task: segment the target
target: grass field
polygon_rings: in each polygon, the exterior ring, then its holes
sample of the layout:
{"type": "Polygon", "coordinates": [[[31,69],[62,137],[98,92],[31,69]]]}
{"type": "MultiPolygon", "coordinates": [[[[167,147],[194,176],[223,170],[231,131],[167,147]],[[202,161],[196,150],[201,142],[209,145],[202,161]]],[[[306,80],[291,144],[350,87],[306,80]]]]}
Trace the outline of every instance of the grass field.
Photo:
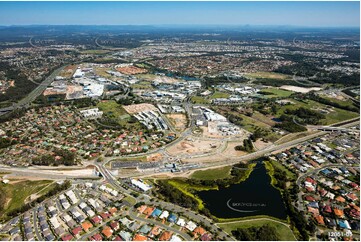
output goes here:
{"type": "Polygon", "coordinates": [[[337,123],[346,120],[354,118],[359,117],[359,114],[357,113],[341,109],[335,108],[334,107],[334,112],[332,112],[326,115],[326,117],[325,124],[329,125],[330,124],[337,123]]]}
{"type": "Polygon", "coordinates": [[[270,164],[276,168],[281,169],[279,170],[285,171],[285,174],[286,172],[288,178],[296,180],[297,177],[296,174],[287,169],[287,168],[280,163],[276,161],[269,161],[270,164]]]}
{"type": "Polygon", "coordinates": [[[270,72],[258,72],[254,73],[250,73],[246,74],[246,77],[256,78],[265,79],[275,79],[284,80],[288,80],[292,79],[292,77],[288,75],[278,73],[270,72]]]}
{"type": "Polygon", "coordinates": [[[110,52],[109,50],[95,49],[91,50],[85,50],[80,52],[83,54],[90,54],[97,55],[106,54],[110,52]]]}
{"type": "Polygon", "coordinates": [[[192,96],[191,99],[192,102],[198,104],[205,104],[209,103],[209,101],[202,97],[196,96],[192,96]]]}
{"type": "Polygon", "coordinates": [[[321,97],[335,103],[337,103],[344,106],[353,106],[353,104],[352,100],[349,99],[345,100],[338,100],[340,99],[330,97],[325,95],[321,95],[321,97]]]}
{"type": "Polygon", "coordinates": [[[94,70],[96,74],[103,77],[110,78],[112,75],[106,72],[111,70],[110,68],[102,67],[95,67],[94,70]]]}
{"type": "MultiPolygon", "coordinates": [[[[328,125],[346,120],[358,117],[359,115],[360,114],[354,112],[348,111],[341,109],[335,108],[331,108],[332,111],[324,115],[327,117],[323,120],[322,119],[322,124],[327,125],[328,125]]],[[[284,113],[286,109],[294,110],[299,108],[302,107],[315,110],[320,109],[318,110],[324,109],[322,110],[331,109],[325,105],[312,100],[304,100],[303,102],[292,99],[290,100],[295,103],[293,104],[281,106],[277,111],[277,115],[275,116],[280,116],[284,113]]]]}
{"type": "Polygon", "coordinates": [[[266,224],[275,227],[282,241],[295,241],[295,238],[290,228],[283,224],[277,222],[264,219],[265,220],[259,219],[253,221],[251,220],[246,220],[237,222],[227,223],[217,224],[217,225],[231,235],[231,231],[236,229],[239,228],[260,227],[266,224]]]}
{"type": "Polygon", "coordinates": [[[204,170],[196,171],[191,175],[191,178],[195,179],[204,180],[209,180],[222,179],[230,177],[230,174],[231,166],[227,166],[225,167],[213,169],[204,170]]]}
{"type": "Polygon", "coordinates": [[[48,185],[52,183],[52,181],[46,180],[42,180],[40,181],[21,181],[11,184],[2,184],[1,182],[0,186],[2,189],[6,194],[6,196],[9,200],[1,214],[2,216],[6,214],[8,212],[15,209],[19,208],[26,203],[26,200],[30,195],[39,193],[39,195],[41,195],[45,194],[48,190],[52,188],[52,185],[48,186],[48,185]]]}
{"type": "Polygon", "coordinates": [[[126,196],[126,197],[122,199],[127,202],[129,202],[133,207],[136,203],[136,200],[132,197],[126,196]]]}
{"type": "Polygon", "coordinates": [[[290,133],[285,136],[284,136],[275,142],[275,144],[282,144],[296,139],[301,138],[313,133],[312,131],[305,131],[307,132],[295,133],[290,133]]]}
{"type": "Polygon", "coordinates": [[[273,97],[280,98],[284,98],[288,97],[292,94],[294,93],[291,91],[284,90],[275,88],[267,88],[265,89],[260,90],[262,91],[272,93],[272,95],[264,95],[268,98],[275,98],[273,97]]]}
{"type": "Polygon", "coordinates": [[[100,110],[104,112],[104,114],[110,117],[116,118],[123,117],[125,118],[129,116],[125,110],[121,105],[117,103],[113,100],[109,100],[111,101],[102,101],[97,104],[97,106],[100,110]]]}
{"type": "Polygon", "coordinates": [[[257,127],[265,128],[269,128],[270,126],[264,123],[258,121],[252,118],[242,114],[238,115],[243,119],[242,122],[243,128],[250,132],[254,132],[255,131],[257,127]]]}
{"type": "MultiPolygon", "coordinates": [[[[148,81],[150,82],[157,78],[159,76],[152,74],[148,73],[144,73],[142,74],[137,74],[135,75],[139,80],[144,81],[148,81]]],[[[139,67],[144,68],[144,67],[139,66],[139,67]]]]}
{"type": "Polygon", "coordinates": [[[227,98],[231,95],[229,94],[224,92],[216,91],[210,96],[210,99],[223,98],[227,98]]]}
{"type": "Polygon", "coordinates": [[[135,89],[154,89],[152,85],[151,86],[151,82],[146,80],[141,80],[143,81],[140,81],[136,83],[131,85],[132,88],[135,89]]]}
{"type": "Polygon", "coordinates": [[[257,111],[254,111],[251,117],[249,118],[251,118],[258,121],[270,126],[273,126],[276,122],[273,120],[272,119],[273,117],[272,116],[268,116],[261,113],[257,111]]]}
{"type": "Polygon", "coordinates": [[[56,187],[56,183],[52,183],[46,186],[41,190],[38,192],[38,195],[44,195],[55,188],[56,187]]]}

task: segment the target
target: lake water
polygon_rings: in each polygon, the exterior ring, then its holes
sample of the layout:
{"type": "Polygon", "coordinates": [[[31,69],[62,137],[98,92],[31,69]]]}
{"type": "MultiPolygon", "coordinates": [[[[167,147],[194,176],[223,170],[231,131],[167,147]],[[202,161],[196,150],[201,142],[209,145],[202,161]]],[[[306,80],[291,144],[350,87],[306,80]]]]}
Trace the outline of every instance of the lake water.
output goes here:
{"type": "Polygon", "coordinates": [[[234,218],[258,215],[267,215],[285,220],[287,217],[283,200],[279,191],[271,185],[271,179],[267,172],[264,164],[258,163],[247,180],[238,184],[233,184],[226,188],[222,188],[218,190],[211,190],[198,192],[198,196],[205,202],[205,207],[208,208],[213,215],[219,218],[234,218]]]}

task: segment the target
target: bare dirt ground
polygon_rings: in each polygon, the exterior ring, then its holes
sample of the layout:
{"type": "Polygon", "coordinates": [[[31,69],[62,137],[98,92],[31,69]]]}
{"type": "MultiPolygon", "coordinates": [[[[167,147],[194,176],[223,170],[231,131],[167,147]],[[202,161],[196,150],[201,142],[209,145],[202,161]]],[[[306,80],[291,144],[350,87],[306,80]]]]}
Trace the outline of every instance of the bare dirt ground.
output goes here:
{"type": "Polygon", "coordinates": [[[311,91],[318,91],[322,89],[323,88],[316,87],[312,87],[308,88],[295,86],[284,85],[279,88],[282,89],[295,92],[303,93],[307,93],[311,91]]]}
{"type": "Polygon", "coordinates": [[[177,131],[184,131],[186,128],[187,122],[186,115],[184,114],[166,114],[166,116],[170,121],[177,131]]]}
{"type": "Polygon", "coordinates": [[[129,75],[140,74],[146,73],[148,72],[147,69],[137,67],[133,66],[126,66],[124,67],[118,67],[116,70],[123,74],[129,75]]]}
{"type": "Polygon", "coordinates": [[[236,138],[238,137],[242,139],[245,135],[246,135],[247,131],[243,129],[240,129],[240,133],[239,134],[229,135],[226,136],[222,135],[221,131],[218,131],[217,128],[217,122],[208,122],[208,127],[202,126],[199,127],[202,131],[203,136],[205,137],[214,138],[218,138],[221,140],[225,139],[226,138],[236,138]]]}
{"type": "Polygon", "coordinates": [[[77,65],[69,65],[63,69],[60,73],[60,76],[67,78],[71,78],[77,68],[77,65]]]}
{"type": "Polygon", "coordinates": [[[334,98],[338,100],[343,101],[347,100],[345,97],[338,93],[328,93],[330,94],[325,94],[325,96],[330,98],[334,98]]]}
{"type": "Polygon", "coordinates": [[[227,145],[226,149],[221,153],[223,157],[224,156],[231,157],[235,157],[242,156],[247,154],[247,152],[241,151],[239,151],[235,150],[235,147],[243,144],[243,140],[240,140],[240,142],[228,142],[227,145]]]}
{"type": "Polygon", "coordinates": [[[180,82],[181,80],[175,78],[164,76],[157,76],[157,77],[154,81],[161,83],[166,83],[170,84],[180,82]]]}
{"type": "Polygon", "coordinates": [[[74,85],[69,85],[67,86],[66,95],[66,99],[72,99],[74,95],[82,95],[83,91],[83,87],[82,86],[74,85]]]}
{"type": "Polygon", "coordinates": [[[137,104],[125,106],[123,106],[126,111],[130,114],[135,114],[144,111],[148,111],[152,110],[154,111],[158,109],[152,104],[144,103],[141,104],[137,104]]]}
{"type": "Polygon", "coordinates": [[[111,68],[105,67],[95,67],[94,70],[95,73],[100,76],[109,78],[113,76],[112,75],[106,72],[112,69],[111,68]]]}
{"type": "Polygon", "coordinates": [[[221,143],[217,141],[215,141],[203,140],[194,138],[190,138],[190,139],[180,142],[175,145],[168,148],[167,151],[168,152],[173,155],[184,154],[190,154],[207,153],[211,152],[219,147],[221,143]]]}
{"type": "Polygon", "coordinates": [[[272,145],[274,143],[270,142],[265,142],[260,139],[258,139],[255,143],[254,141],[254,145],[257,150],[261,150],[266,148],[272,145]]]}
{"type": "Polygon", "coordinates": [[[146,158],[148,162],[153,161],[160,161],[163,157],[164,156],[158,153],[155,154],[152,154],[147,156],[146,158]]]}
{"type": "Polygon", "coordinates": [[[183,162],[188,163],[212,163],[223,162],[227,160],[228,159],[232,159],[248,154],[245,152],[241,151],[237,151],[233,148],[241,143],[242,145],[241,139],[240,142],[232,142],[222,143],[220,148],[214,150],[211,154],[199,157],[193,157],[182,159],[183,162]]]}
{"type": "Polygon", "coordinates": [[[223,136],[217,132],[210,132],[211,129],[211,131],[216,129],[215,124],[214,122],[209,122],[208,125],[210,127],[206,127],[202,126],[200,127],[202,130],[203,136],[213,138],[221,138],[219,139],[226,137],[224,136],[223,136]]]}

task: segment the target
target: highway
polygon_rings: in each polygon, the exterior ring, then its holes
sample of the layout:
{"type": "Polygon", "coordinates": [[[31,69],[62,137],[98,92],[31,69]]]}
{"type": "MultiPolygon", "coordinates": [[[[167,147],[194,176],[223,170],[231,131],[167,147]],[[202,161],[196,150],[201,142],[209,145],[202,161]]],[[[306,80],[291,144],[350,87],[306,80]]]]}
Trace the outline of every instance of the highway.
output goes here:
{"type": "MultiPolygon", "coordinates": [[[[203,164],[199,169],[209,168],[222,166],[226,166],[236,164],[240,162],[250,161],[258,158],[285,150],[307,141],[327,134],[327,132],[323,131],[319,131],[319,132],[297,139],[277,145],[273,145],[261,150],[242,156],[236,158],[232,158],[224,159],[220,161],[207,164],[203,164]]],[[[30,177],[51,179],[56,180],[71,179],[76,179],[80,176],[72,175],[57,174],[45,169],[36,169],[24,168],[8,167],[2,166],[4,167],[0,167],[0,171],[6,172],[10,172],[14,175],[30,177]]],[[[106,157],[105,161],[100,164],[102,165],[96,164],[103,174],[109,177],[109,181],[112,177],[106,167],[107,163],[115,159],[119,159],[121,158],[106,157]]],[[[186,137],[182,137],[171,143],[165,146],[147,153],[141,153],[141,154],[126,156],[131,157],[143,156],[147,154],[155,153],[164,151],[165,147],[171,146],[176,144],[184,139],[186,137]]],[[[359,124],[359,121],[354,121],[340,126],[345,128],[357,125],[359,124]]],[[[151,175],[155,173],[151,171],[141,173],[141,176],[151,175]]],[[[92,174],[91,176],[84,176],[80,178],[95,178],[92,174]]],[[[203,157],[208,155],[215,155],[213,154],[209,154],[205,155],[200,155],[203,157]]],[[[199,156],[194,155],[195,158],[199,156]]]]}
{"type": "MultiPolygon", "coordinates": [[[[296,139],[277,145],[272,145],[266,148],[246,155],[235,158],[227,158],[221,161],[207,164],[202,164],[204,165],[198,168],[200,169],[216,167],[233,165],[238,163],[243,162],[254,160],[271,154],[280,152],[287,149],[291,148],[307,141],[324,135],[329,132],[324,131],[321,131],[296,139]]],[[[345,128],[354,126],[359,125],[360,121],[355,121],[339,126],[345,128]]],[[[141,173],[141,177],[154,174],[153,170],[148,172],[141,173]]],[[[193,156],[194,158],[199,157],[197,156],[193,156]]],[[[193,169],[196,170],[198,169],[193,169]]]]}
{"type": "MultiPolygon", "coordinates": [[[[194,125],[191,115],[192,104],[185,102],[184,107],[190,119],[187,129],[180,133],[178,139],[162,147],[145,153],[135,154],[117,158],[111,157],[105,157],[104,162],[100,163],[93,162],[102,175],[105,181],[112,185],[116,189],[124,194],[135,199],[136,202],[144,202],[148,205],[155,206],[174,212],[183,214],[186,217],[193,220],[200,225],[201,223],[210,228],[210,232],[214,233],[218,233],[220,238],[224,238],[227,240],[235,240],[231,236],[224,232],[209,218],[196,212],[165,201],[161,201],[156,198],[142,194],[137,198],[131,195],[132,190],[125,189],[117,179],[109,171],[106,167],[107,163],[112,160],[130,157],[138,157],[160,152],[165,152],[166,148],[177,144],[192,134],[192,129],[194,125]]],[[[203,165],[200,169],[232,165],[242,162],[254,160],[258,158],[282,151],[298,145],[307,141],[327,134],[326,130],[315,133],[277,145],[272,145],[264,149],[239,157],[224,159],[220,156],[220,161],[203,165]]],[[[50,179],[56,180],[73,179],[80,178],[76,175],[68,176],[64,174],[57,174],[45,169],[18,168],[14,167],[0,167],[0,171],[10,172],[14,175],[50,179]]],[[[26,107],[38,97],[64,68],[64,65],[53,72],[26,97],[12,106],[12,110],[23,107],[26,107]]],[[[130,217],[144,222],[156,224],[176,233],[180,235],[187,240],[191,240],[189,235],[174,228],[151,219],[138,218],[136,213],[130,211],[129,214],[130,217]]],[[[323,129],[330,128],[340,130],[349,130],[346,128],[359,125],[359,118],[343,122],[337,126],[327,126],[317,127],[323,129]]],[[[93,235],[98,230],[94,230],[80,238],[83,240],[93,235]]],[[[214,156],[214,154],[201,154],[192,156],[195,157],[214,156]]],[[[309,173],[307,173],[298,178],[297,185],[300,185],[300,181],[309,173]]],[[[38,234],[36,224],[33,224],[39,239],[42,237],[38,234]]],[[[167,124],[171,127],[169,120],[165,118],[167,124]]],[[[87,178],[94,178],[94,176],[84,176],[87,178]]],[[[155,174],[151,170],[148,175],[155,174]]],[[[147,175],[147,173],[143,173],[142,176],[147,175]]],[[[311,172],[316,172],[319,170],[314,170],[311,172]]],[[[35,218],[35,210],[33,212],[35,218]]]]}
{"type": "Polygon", "coordinates": [[[41,95],[45,89],[49,86],[56,76],[58,76],[61,71],[67,66],[65,65],[61,67],[60,67],[54,71],[42,82],[31,92],[24,98],[12,105],[12,106],[0,109],[0,115],[3,115],[9,112],[19,108],[24,108],[28,107],[30,103],[34,101],[37,97],[41,95]]]}

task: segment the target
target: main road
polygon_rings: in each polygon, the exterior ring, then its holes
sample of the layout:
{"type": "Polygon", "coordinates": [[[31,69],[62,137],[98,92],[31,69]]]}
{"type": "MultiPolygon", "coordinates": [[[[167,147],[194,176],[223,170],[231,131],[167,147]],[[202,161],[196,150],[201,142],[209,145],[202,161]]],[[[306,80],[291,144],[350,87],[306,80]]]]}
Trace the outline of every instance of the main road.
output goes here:
{"type": "Polygon", "coordinates": [[[45,80],[38,84],[38,86],[31,92],[25,97],[12,105],[12,106],[0,109],[0,115],[3,115],[19,108],[24,108],[28,107],[31,102],[35,101],[35,99],[43,93],[45,89],[49,86],[56,76],[60,75],[58,74],[68,65],[63,65],[52,72],[45,80]]]}

